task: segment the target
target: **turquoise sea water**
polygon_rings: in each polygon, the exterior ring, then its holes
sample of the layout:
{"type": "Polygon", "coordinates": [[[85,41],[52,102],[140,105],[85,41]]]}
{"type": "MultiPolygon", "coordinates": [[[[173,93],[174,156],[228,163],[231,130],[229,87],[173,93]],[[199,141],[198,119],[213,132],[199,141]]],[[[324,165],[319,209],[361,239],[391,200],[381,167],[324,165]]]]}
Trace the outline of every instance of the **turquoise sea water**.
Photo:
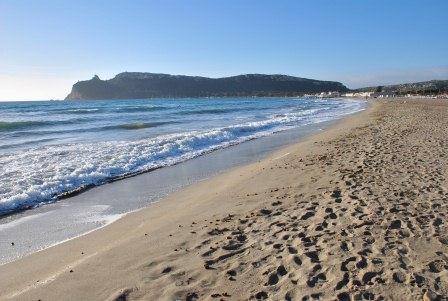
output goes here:
{"type": "Polygon", "coordinates": [[[66,101],[10,102],[0,103],[0,216],[57,200],[60,195],[93,185],[99,185],[116,178],[175,164],[206,153],[277,132],[335,119],[363,109],[365,105],[364,101],[336,99],[263,98],[203,98],[195,99],[106,100],[102,101],[66,101]]]}

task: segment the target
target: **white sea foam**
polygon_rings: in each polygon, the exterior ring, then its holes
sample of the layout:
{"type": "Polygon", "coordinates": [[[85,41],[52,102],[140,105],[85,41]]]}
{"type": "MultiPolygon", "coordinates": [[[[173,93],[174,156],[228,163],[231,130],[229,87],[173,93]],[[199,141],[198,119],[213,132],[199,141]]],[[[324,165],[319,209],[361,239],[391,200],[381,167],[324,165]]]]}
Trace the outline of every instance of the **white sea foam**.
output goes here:
{"type": "Polygon", "coordinates": [[[364,106],[359,102],[344,102],[334,109],[324,106],[320,108],[303,109],[298,111],[281,112],[268,116],[263,120],[247,122],[239,119],[242,123],[205,130],[186,131],[174,134],[163,135],[148,139],[140,139],[132,141],[106,141],[94,143],[84,143],[53,145],[48,145],[38,148],[33,148],[0,156],[0,214],[3,214],[53,201],[61,194],[89,185],[98,185],[116,177],[149,170],[178,163],[217,149],[223,148],[277,132],[305,125],[331,120],[350,113],[361,110],[364,106]]]}

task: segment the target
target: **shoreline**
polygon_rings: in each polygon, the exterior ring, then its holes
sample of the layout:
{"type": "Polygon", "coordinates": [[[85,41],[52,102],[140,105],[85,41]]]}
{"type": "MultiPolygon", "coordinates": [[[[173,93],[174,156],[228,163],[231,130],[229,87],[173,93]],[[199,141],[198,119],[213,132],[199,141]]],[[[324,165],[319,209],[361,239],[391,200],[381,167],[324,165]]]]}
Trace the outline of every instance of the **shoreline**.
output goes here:
{"type": "Polygon", "coordinates": [[[123,214],[123,216],[117,219],[112,222],[98,228],[96,228],[78,236],[62,241],[38,251],[25,256],[11,262],[8,262],[0,266],[0,275],[2,269],[6,266],[16,265],[15,264],[24,260],[27,261],[30,257],[39,256],[39,255],[50,251],[55,248],[68,244],[105,230],[108,231],[108,228],[128,218],[134,218],[131,216],[138,214],[144,214],[143,212],[154,209],[153,207],[158,206],[162,203],[169,201],[176,197],[177,194],[182,194],[183,191],[204,183],[205,182],[224,176],[230,173],[238,172],[238,169],[250,168],[251,165],[258,164],[262,161],[268,161],[282,158],[288,150],[315,138],[315,137],[332,130],[336,129],[349,120],[356,118],[360,115],[368,114],[369,111],[373,110],[375,103],[368,103],[366,108],[362,111],[351,114],[340,119],[331,121],[332,125],[322,131],[312,134],[297,142],[283,147],[270,153],[262,159],[257,162],[254,162],[231,168],[214,176],[210,179],[205,179],[181,189],[153,203],[150,203],[148,206],[123,214]]]}
{"type": "Polygon", "coordinates": [[[281,148],[260,161],[231,169],[223,173],[185,188],[144,209],[132,213],[92,233],[23,258],[17,261],[0,266],[0,298],[27,300],[78,299],[101,300],[160,299],[215,300],[281,298],[302,300],[301,296],[336,297],[341,301],[361,294],[392,299],[412,300],[425,294],[443,295],[448,292],[442,281],[448,273],[439,263],[444,261],[442,254],[448,254],[448,248],[442,235],[445,224],[438,219],[445,213],[439,199],[444,196],[444,170],[434,161],[425,159],[425,152],[430,148],[435,155],[441,153],[438,140],[444,139],[446,104],[436,104],[445,111],[421,102],[407,100],[406,105],[396,100],[375,102],[366,110],[337,121],[331,128],[311,136],[296,144],[281,148]],[[432,188],[421,188],[420,197],[428,202],[433,225],[427,230],[413,214],[427,203],[416,202],[416,207],[404,205],[399,193],[389,195],[393,187],[420,187],[420,180],[409,179],[406,172],[422,180],[433,173],[432,188]],[[410,136],[409,127],[424,134],[436,121],[441,123],[442,128],[432,130],[430,142],[410,136]],[[405,152],[398,159],[393,155],[394,143],[400,144],[399,152],[405,152]],[[395,142],[395,136],[408,140],[395,142]],[[383,170],[375,165],[381,161],[383,170]],[[408,164],[415,159],[419,164],[408,164]]]}
{"type": "MultiPolygon", "coordinates": [[[[158,169],[180,164],[183,162],[202,156],[217,150],[226,148],[253,140],[269,136],[283,131],[289,127],[277,128],[273,127],[272,129],[258,131],[256,130],[249,135],[243,135],[235,134],[235,137],[228,140],[222,140],[221,143],[211,143],[205,147],[200,147],[196,149],[193,145],[185,145],[192,149],[173,156],[169,153],[166,158],[150,160],[145,163],[152,162],[149,166],[144,165],[133,168],[125,169],[119,172],[104,172],[104,175],[95,177],[86,177],[77,183],[77,179],[73,179],[69,177],[68,183],[61,184],[60,186],[65,188],[54,187],[46,190],[37,185],[35,189],[30,191],[37,192],[33,195],[21,198],[16,195],[12,195],[4,199],[0,211],[0,222],[4,218],[46,205],[56,203],[62,200],[76,196],[93,188],[153,171],[158,169]]],[[[347,113],[343,108],[339,111],[335,112],[334,116],[329,118],[339,118],[347,113]]],[[[364,100],[359,100],[359,108],[350,108],[354,111],[362,109],[364,100]]],[[[297,129],[308,126],[297,121],[295,125],[297,129]]],[[[25,186],[22,190],[24,195],[28,194],[29,189],[25,186]]],[[[268,119],[254,122],[256,123],[275,120],[275,118],[268,119]]],[[[79,110],[83,111],[100,110],[104,109],[91,109],[85,108],[79,110]]],[[[226,126],[220,127],[215,128],[220,131],[226,129],[226,126]]],[[[244,127],[244,123],[235,125],[244,127]]],[[[38,158],[44,162],[46,158],[38,158]]],[[[127,124],[120,124],[116,127],[122,126],[127,124]]],[[[5,153],[13,156],[13,152],[9,153],[5,153]]],[[[110,168],[115,167],[112,163],[110,168]]],[[[316,115],[318,120],[321,117],[316,115]]],[[[60,181],[57,177],[55,181],[60,181]]],[[[13,187],[15,185],[5,185],[9,186],[13,187]]],[[[67,111],[74,111],[72,109],[67,111]]],[[[150,138],[142,137],[145,139],[150,138]]]]}
{"type": "Polygon", "coordinates": [[[36,252],[41,251],[109,225],[111,220],[115,221],[118,216],[122,216],[149,206],[153,203],[159,201],[167,195],[184,187],[217,175],[239,166],[246,165],[266,157],[276,150],[301,141],[305,137],[315,134],[339,122],[340,117],[333,120],[316,123],[276,133],[229,147],[217,150],[177,164],[141,174],[136,177],[128,177],[124,180],[97,186],[71,198],[52,203],[30,210],[7,217],[4,224],[0,224],[0,231],[5,225],[7,230],[2,232],[3,239],[0,243],[0,266],[36,252]],[[41,214],[46,215],[43,219],[33,219],[29,221],[27,219],[41,214]],[[16,221],[20,224],[12,228],[8,226],[16,221]],[[161,183],[163,188],[156,187],[156,183],[161,183]],[[96,215],[87,219],[83,215],[96,215]],[[9,245],[14,242],[14,249],[9,245]],[[68,229],[62,232],[58,229],[68,229]]]}

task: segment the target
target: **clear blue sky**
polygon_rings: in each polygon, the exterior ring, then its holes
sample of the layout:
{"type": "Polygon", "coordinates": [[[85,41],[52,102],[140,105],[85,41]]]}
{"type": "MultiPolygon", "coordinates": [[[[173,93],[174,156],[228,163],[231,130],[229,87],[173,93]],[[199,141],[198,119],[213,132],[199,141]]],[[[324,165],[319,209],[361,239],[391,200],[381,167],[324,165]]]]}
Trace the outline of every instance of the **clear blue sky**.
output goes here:
{"type": "Polygon", "coordinates": [[[74,81],[91,78],[95,73],[104,79],[123,71],[141,71],[218,77],[246,73],[280,73],[319,79],[339,80],[351,87],[448,77],[448,0],[433,1],[393,0],[311,0],[307,1],[215,0],[99,1],[27,0],[0,0],[0,100],[62,98],[69,92],[74,81]]]}

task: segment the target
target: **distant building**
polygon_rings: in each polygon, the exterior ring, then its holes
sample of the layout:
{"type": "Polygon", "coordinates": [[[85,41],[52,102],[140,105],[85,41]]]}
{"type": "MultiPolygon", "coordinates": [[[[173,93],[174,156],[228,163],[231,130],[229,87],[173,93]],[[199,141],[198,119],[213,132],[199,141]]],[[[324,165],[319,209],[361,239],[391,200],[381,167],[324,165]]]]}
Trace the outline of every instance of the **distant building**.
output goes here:
{"type": "Polygon", "coordinates": [[[321,92],[320,94],[316,95],[317,97],[322,98],[330,98],[341,97],[341,93],[336,91],[332,91],[328,92],[321,92]]]}

